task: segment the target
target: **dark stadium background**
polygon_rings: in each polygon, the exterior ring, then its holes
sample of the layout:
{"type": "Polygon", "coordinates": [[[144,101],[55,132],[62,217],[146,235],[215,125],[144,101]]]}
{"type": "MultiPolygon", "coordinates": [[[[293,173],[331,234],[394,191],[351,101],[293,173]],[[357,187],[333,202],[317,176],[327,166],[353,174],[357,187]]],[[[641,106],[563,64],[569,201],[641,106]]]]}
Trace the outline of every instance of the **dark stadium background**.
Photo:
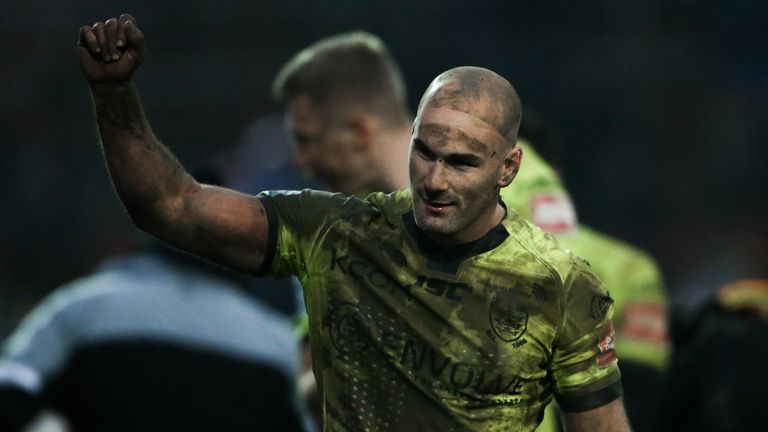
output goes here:
{"type": "Polygon", "coordinates": [[[525,104],[548,119],[582,221],[646,248],[661,262],[671,293],[677,300],[694,301],[730,277],[768,276],[768,213],[766,161],[768,157],[768,3],[759,1],[662,1],[592,0],[579,2],[457,1],[434,0],[373,2],[346,0],[260,2],[237,0],[171,2],[91,0],[63,1],[5,1],[0,22],[0,124],[2,152],[0,159],[0,338],[45,292],[93,267],[106,254],[126,250],[138,233],[129,223],[111,189],[96,141],[87,87],[80,76],[74,53],[78,26],[128,11],[136,16],[148,39],[149,57],[136,79],[155,130],[188,167],[199,164],[233,143],[245,126],[258,115],[278,109],[269,96],[269,83],[280,65],[294,52],[324,35],[361,28],[382,36],[400,62],[410,88],[410,104],[414,107],[429,80],[444,69],[467,64],[486,66],[508,78],[517,87],[525,104]]]}

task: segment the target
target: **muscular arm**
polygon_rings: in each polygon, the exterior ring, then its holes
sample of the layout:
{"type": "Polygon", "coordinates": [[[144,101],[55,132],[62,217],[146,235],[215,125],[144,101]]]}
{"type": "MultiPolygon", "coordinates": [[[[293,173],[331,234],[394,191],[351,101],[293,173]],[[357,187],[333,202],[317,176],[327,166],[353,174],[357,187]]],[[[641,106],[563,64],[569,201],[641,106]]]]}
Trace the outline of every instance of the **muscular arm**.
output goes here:
{"type": "Polygon", "coordinates": [[[566,431],[571,432],[630,432],[631,430],[623,406],[623,398],[619,398],[601,407],[586,411],[580,412],[567,412],[564,414],[566,427],[566,431]]]}
{"type": "Polygon", "coordinates": [[[141,62],[145,53],[143,35],[133,22],[133,17],[124,14],[120,19],[81,28],[79,55],[82,70],[90,85],[99,134],[109,172],[117,192],[134,223],[140,228],[177,247],[234,269],[249,272],[256,272],[262,263],[267,243],[268,226],[265,212],[259,200],[254,197],[221,188],[202,185],[189,175],[168,149],[157,140],[143,111],[137,91],[131,83],[130,77],[141,62]],[[117,43],[122,37],[125,48],[123,52],[117,43]],[[110,56],[101,56],[105,52],[118,54],[110,56]]]}

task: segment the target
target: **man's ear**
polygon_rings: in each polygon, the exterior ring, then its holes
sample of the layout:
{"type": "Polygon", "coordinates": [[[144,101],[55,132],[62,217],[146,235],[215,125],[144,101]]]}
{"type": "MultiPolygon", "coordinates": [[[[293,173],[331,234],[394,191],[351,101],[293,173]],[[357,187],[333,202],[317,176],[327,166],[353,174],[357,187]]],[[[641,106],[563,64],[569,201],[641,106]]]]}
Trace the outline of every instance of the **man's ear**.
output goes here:
{"type": "Polygon", "coordinates": [[[507,187],[513,180],[519,171],[523,156],[523,152],[520,146],[514,145],[507,153],[503,162],[502,171],[498,184],[500,188],[507,187]]]}
{"type": "Polygon", "coordinates": [[[360,114],[349,117],[345,123],[350,141],[350,148],[364,152],[368,151],[372,144],[375,126],[373,120],[370,116],[360,114]]]}

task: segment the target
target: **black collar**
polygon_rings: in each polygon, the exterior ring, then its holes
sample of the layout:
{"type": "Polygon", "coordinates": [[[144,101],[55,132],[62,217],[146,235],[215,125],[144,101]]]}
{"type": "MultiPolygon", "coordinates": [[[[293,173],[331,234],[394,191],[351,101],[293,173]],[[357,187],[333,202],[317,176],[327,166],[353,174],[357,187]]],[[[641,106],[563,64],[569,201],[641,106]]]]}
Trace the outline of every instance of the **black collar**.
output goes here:
{"type": "Polygon", "coordinates": [[[433,242],[416,224],[412,209],[403,215],[403,222],[406,229],[417,245],[421,254],[427,258],[427,265],[429,269],[455,275],[461,263],[467,259],[489,251],[497,247],[506,240],[509,234],[501,222],[479,239],[447,250],[433,242]]]}

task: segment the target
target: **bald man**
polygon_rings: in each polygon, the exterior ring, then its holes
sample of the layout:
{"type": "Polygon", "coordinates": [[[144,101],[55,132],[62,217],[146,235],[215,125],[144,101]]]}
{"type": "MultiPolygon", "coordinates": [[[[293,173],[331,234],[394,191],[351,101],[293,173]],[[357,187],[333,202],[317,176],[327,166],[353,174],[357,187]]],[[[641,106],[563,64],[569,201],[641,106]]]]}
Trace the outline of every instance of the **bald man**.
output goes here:
{"type": "Polygon", "coordinates": [[[135,224],[172,245],[237,270],[262,275],[297,275],[302,281],[309,317],[313,362],[323,403],[326,431],[454,431],[533,430],[541,420],[544,407],[554,396],[564,408],[569,431],[628,431],[622,405],[620,377],[613,347],[610,297],[586,263],[558,247],[552,237],[503,207],[498,191],[513,182],[523,155],[515,143],[521,115],[520,101],[512,85],[490,70],[464,66],[439,75],[424,93],[414,122],[409,161],[410,189],[390,194],[375,193],[361,199],[315,191],[262,193],[256,197],[197,183],[153,134],[130,78],[145,57],[144,37],[132,16],[125,15],[80,29],[79,61],[85,77],[90,84],[103,151],[117,192],[135,224]]]}

